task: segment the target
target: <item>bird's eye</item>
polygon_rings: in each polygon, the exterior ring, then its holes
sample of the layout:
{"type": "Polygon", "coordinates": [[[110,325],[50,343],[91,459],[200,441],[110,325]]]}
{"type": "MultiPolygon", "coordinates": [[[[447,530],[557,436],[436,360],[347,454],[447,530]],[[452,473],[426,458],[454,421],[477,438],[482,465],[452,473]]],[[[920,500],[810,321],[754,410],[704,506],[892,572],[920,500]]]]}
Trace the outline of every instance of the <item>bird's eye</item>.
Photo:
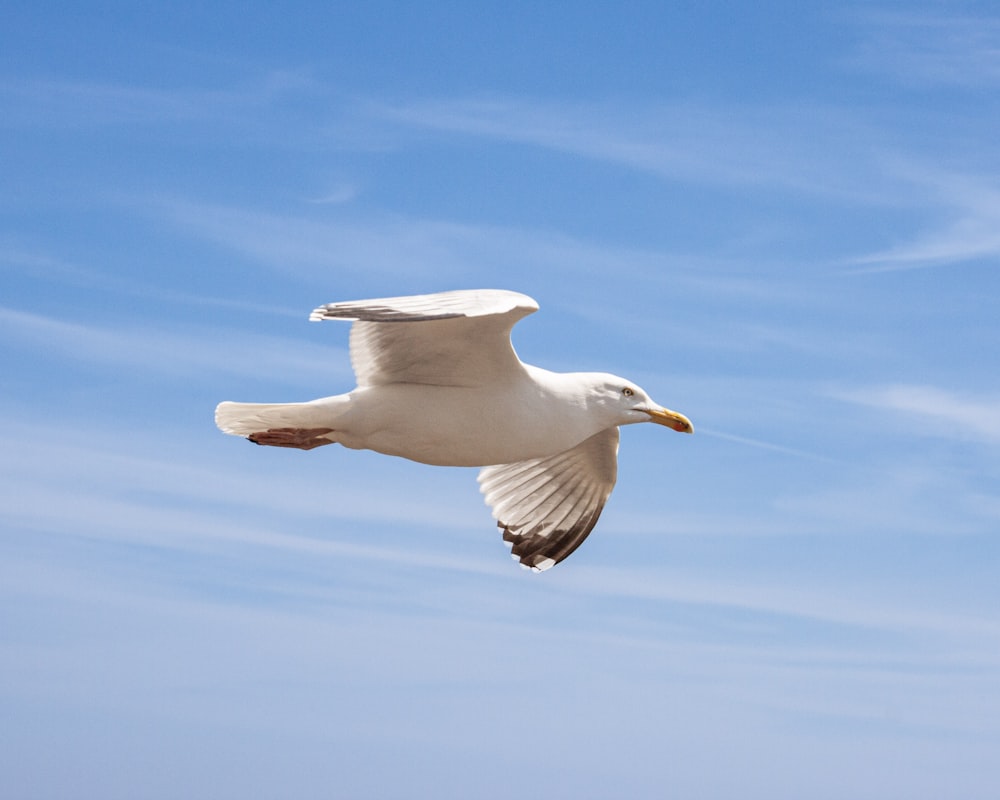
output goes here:
{"type": "Polygon", "coordinates": [[[634,390],[629,387],[624,387],[622,390],[623,395],[627,397],[632,397],[634,394],[634,390]]]}

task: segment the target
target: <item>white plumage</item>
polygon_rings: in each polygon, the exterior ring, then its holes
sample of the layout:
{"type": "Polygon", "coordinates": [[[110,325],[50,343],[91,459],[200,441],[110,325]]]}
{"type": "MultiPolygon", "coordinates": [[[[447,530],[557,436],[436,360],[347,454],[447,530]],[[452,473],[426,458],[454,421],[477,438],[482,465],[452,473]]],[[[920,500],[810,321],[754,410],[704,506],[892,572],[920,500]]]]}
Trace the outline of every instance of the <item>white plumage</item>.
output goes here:
{"type": "Polygon", "coordinates": [[[258,444],[306,449],[336,442],[352,449],[369,449],[437,466],[480,466],[479,484],[514,558],[534,570],[546,570],[572,553],[592,530],[616,481],[619,425],[652,421],[689,434],[693,429],[686,417],[655,404],[643,390],[622,378],[605,373],[555,373],[520,362],[509,340],[514,323],[539,308],[527,295],[501,290],[464,290],[425,295],[327,304],[311,312],[310,320],[351,319],[350,353],[358,387],[346,394],[295,404],[219,403],[215,421],[223,432],[246,437],[258,444]]]}

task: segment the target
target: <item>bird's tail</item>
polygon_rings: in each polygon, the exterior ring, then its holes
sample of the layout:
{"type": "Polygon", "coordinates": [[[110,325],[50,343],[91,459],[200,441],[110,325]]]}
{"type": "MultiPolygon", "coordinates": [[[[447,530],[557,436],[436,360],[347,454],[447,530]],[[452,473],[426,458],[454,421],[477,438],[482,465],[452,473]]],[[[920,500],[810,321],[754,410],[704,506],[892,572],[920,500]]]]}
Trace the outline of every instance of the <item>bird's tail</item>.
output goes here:
{"type": "Polygon", "coordinates": [[[219,404],[215,412],[215,421],[220,430],[226,433],[245,437],[273,429],[282,428],[306,429],[311,428],[330,427],[331,410],[328,403],[322,404],[315,402],[279,404],[238,403],[226,401],[219,404]]]}

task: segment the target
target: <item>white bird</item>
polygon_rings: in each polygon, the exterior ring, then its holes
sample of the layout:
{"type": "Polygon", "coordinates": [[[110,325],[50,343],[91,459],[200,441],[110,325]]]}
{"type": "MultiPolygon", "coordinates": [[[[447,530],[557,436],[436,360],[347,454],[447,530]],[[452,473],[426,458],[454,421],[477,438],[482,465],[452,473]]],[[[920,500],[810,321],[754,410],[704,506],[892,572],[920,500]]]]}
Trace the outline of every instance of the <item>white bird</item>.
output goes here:
{"type": "Polygon", "coordinates": [[[350,355],[358,386],[352,392],[303,403],[285,404],[220,403],[215,412],[216,425],[226,433],[242,436],[257,444],[308,450],[334,442],[353,449],[367,449],[432,465],[482,467],[477,481],[514,558],[535,571],[545,570],[569,556],[591,532],[616,482],[619,425],[651,421],[684,433],[694,432],[686,416],[658,405],[636,384],[608,373],[557,373],[520,362],[510,342],[510,330],[519,319],[539,309],[535,300],[523,294],[499,290],[461,290],[424,295],[334,303],[318,307],[309,315],[312,321],[331,319],[351,320],[350,355]]]}

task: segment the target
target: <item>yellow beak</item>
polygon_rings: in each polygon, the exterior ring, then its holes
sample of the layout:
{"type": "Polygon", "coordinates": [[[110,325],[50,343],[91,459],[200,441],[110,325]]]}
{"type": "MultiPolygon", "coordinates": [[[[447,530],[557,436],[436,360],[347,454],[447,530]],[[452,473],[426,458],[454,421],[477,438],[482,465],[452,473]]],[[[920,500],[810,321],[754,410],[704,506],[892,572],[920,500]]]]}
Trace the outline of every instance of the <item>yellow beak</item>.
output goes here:
{"type": "Polygon", "coordinates": [[[650,416],[652,422],[666,426],[676,431],[691,434],[693,433],[693,426],[689,419],[682,414],[665,408],[648,408],[643,410],[650,416]]]}

